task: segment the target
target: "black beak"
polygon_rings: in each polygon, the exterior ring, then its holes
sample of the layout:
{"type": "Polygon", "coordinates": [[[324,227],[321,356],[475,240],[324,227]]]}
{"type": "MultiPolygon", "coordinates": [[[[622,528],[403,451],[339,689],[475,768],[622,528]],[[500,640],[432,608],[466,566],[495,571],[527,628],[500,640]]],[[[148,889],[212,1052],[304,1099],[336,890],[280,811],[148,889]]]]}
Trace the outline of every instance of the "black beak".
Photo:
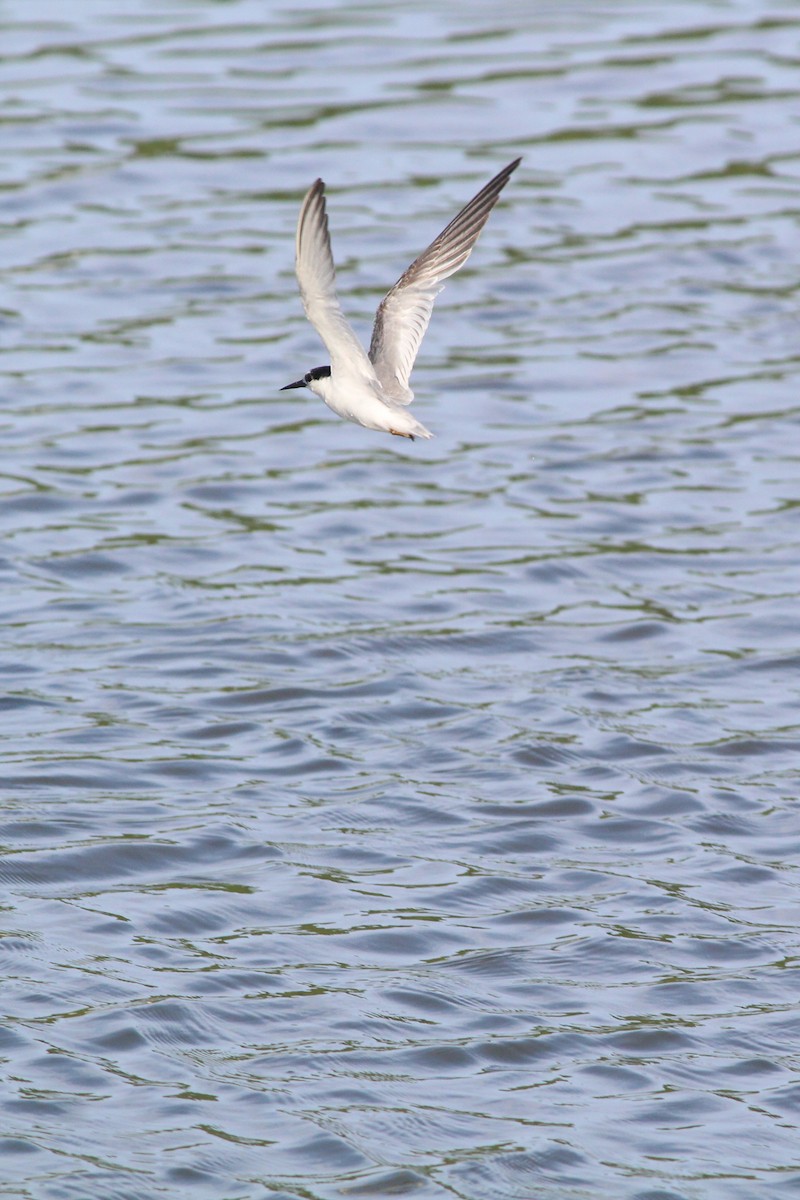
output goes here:
{"type": "Polygon", "coordinates": [[[279,390],[288,390],[298,388],[305,387],[306,385],[305,379],[301,379],[297,381],[284,386],[279,390]]]}

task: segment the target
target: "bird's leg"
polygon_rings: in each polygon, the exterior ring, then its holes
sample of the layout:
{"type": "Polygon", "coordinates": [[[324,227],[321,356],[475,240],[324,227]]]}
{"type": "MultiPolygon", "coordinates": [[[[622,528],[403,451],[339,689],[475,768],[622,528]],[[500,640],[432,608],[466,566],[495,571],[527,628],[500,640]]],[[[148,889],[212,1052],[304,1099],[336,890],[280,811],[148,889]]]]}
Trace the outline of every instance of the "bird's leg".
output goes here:
{"type": "Polygon", "coordinates": [[[415,441],[414,436],[409,433],[403,433],[393,429],[389,429],[389,433],[392,435],[397,436],[409,438],[410,440],[415,441]]]}

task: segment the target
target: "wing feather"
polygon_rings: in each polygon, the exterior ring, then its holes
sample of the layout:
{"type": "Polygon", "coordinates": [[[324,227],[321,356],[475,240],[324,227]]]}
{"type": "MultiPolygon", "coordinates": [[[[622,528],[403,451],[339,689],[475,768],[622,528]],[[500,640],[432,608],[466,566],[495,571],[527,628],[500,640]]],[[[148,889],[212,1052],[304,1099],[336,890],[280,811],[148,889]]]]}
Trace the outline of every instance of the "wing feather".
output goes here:
{"type": "Polygon", "coordinates": [[[503,188],[521,160],[517,158],[496,175],[462,210],[408,268],[383,299],[377,311],[369,352],[376,375],[394,403],[409,404],[413,398],[408,382],[420,345],[428,326],[436,297],[442,289],[442,282],[462,267],[467,260],[503,188]]]}
{"type": "Polygon", "coordinates": [[[342,311],[336,291],[335,269],[330,240],[323,182],[318,178],[306,194],[299,214],[296,238],[296,273],[302,301],[307,318],[316,330],[329,353],[332,371],[342,374],[355,372],[374,379],[374,371],[363,348],[342,311]]]}

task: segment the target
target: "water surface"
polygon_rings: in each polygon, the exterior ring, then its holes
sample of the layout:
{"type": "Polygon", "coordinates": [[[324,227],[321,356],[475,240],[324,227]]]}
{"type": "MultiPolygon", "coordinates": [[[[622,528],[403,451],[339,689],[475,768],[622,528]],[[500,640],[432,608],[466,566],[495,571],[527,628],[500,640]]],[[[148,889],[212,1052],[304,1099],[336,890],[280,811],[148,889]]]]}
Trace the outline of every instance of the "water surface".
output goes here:
{"type": "Polygon", "coordinates": [[[4,177],[0,193],[3,281],[0,297],[2,672],[3,1077],[0,1194],[25,1200],[266,1200],[398,1195],[469,1200],[751,1200],[800,1190],[798,1039],[798,628],[800,136],[800,15],[793,3],[429,4],[84,3],[74,8],[9,0],[0,11],[4,177]],[[518,153],[524,156],[469,263],[442,294],[415,371],[416,412],[437,438],[412,445],[336,420],[312,394],[278,389],[325,357],[298,300],[291,262],[298,203],[315,176],[326,179],[342,299],[364,338],[384,289],[483,183],[518,153]]]}

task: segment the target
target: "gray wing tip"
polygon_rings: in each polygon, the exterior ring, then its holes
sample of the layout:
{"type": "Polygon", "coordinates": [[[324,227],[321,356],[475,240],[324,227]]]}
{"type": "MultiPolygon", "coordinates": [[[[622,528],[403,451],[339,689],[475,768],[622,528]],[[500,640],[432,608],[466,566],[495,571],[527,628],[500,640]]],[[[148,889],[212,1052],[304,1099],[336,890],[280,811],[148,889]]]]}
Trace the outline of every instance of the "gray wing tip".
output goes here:
{"type": "Polygon", "coordinates": [[[500,192],[504,188],[510,177],[520,164],[523,156],[519,156],[499,171],[481,190],[466,207],[468,208],[476,201],[480,198],[487,197],[494,194],[496,200],[500,192]]]}
{"type": "Polygon", "coordinates": [[[318,178],[310,187],[307,192],[301,208],[301,212],[307,212],[313,205],[321,206],[324,210],[325,204],[325,185],[322,179],[318,178]]]}
{"type": "Polygon", "coordinates": [[[457,214],[426,249],[410,265],[388,294],[401,289],[431,269],[441,278],[446,278],[460,268],[467,260],[480,234],[510,177],[522,160],[520,155],[494,176],[457,214]]]}
{"type": "Polygon", "coordinates": [[[322,179],[318,178],[309,188],[304,198],[299,212],[297,233],[299,237],[307,219],[312,212],[316,213],[327,227],[327,217],[325,199],[325,185],[322,179]]]}
{"type": "MultiPolygon", "coordinates": [[[[331,258],[330,243],[325,193],[325,185],[322,179],[318,177],[309,188],[302,202],[298,216],[295,239],[295,266],[302,293],[303,289],[301,262],[314,255],[314,246],[324,248],[321,256],[331,258]]],[[[312,277],[309,265],[306,260],[306,279],[312,277]]],[[[334,268],[331,261],[331,273],[334,268]]]]}
{"type": "Polygon", "coordinates": [[[512,174],[520,164],[522,160],[522,156],[518,156],[503,168],[494,176],[488,182],[473,199],[473,201],[486,194],[499,193],[503,188],[512,174]]]}
{"type": "Polygon", "coordinates": [[[301,218],[304,213],[316,202],[322,201],[324,207],[325,187],[324,181],[320,178],[317,178],[308,189],[303,200],[300,211],[301,218]]]}

